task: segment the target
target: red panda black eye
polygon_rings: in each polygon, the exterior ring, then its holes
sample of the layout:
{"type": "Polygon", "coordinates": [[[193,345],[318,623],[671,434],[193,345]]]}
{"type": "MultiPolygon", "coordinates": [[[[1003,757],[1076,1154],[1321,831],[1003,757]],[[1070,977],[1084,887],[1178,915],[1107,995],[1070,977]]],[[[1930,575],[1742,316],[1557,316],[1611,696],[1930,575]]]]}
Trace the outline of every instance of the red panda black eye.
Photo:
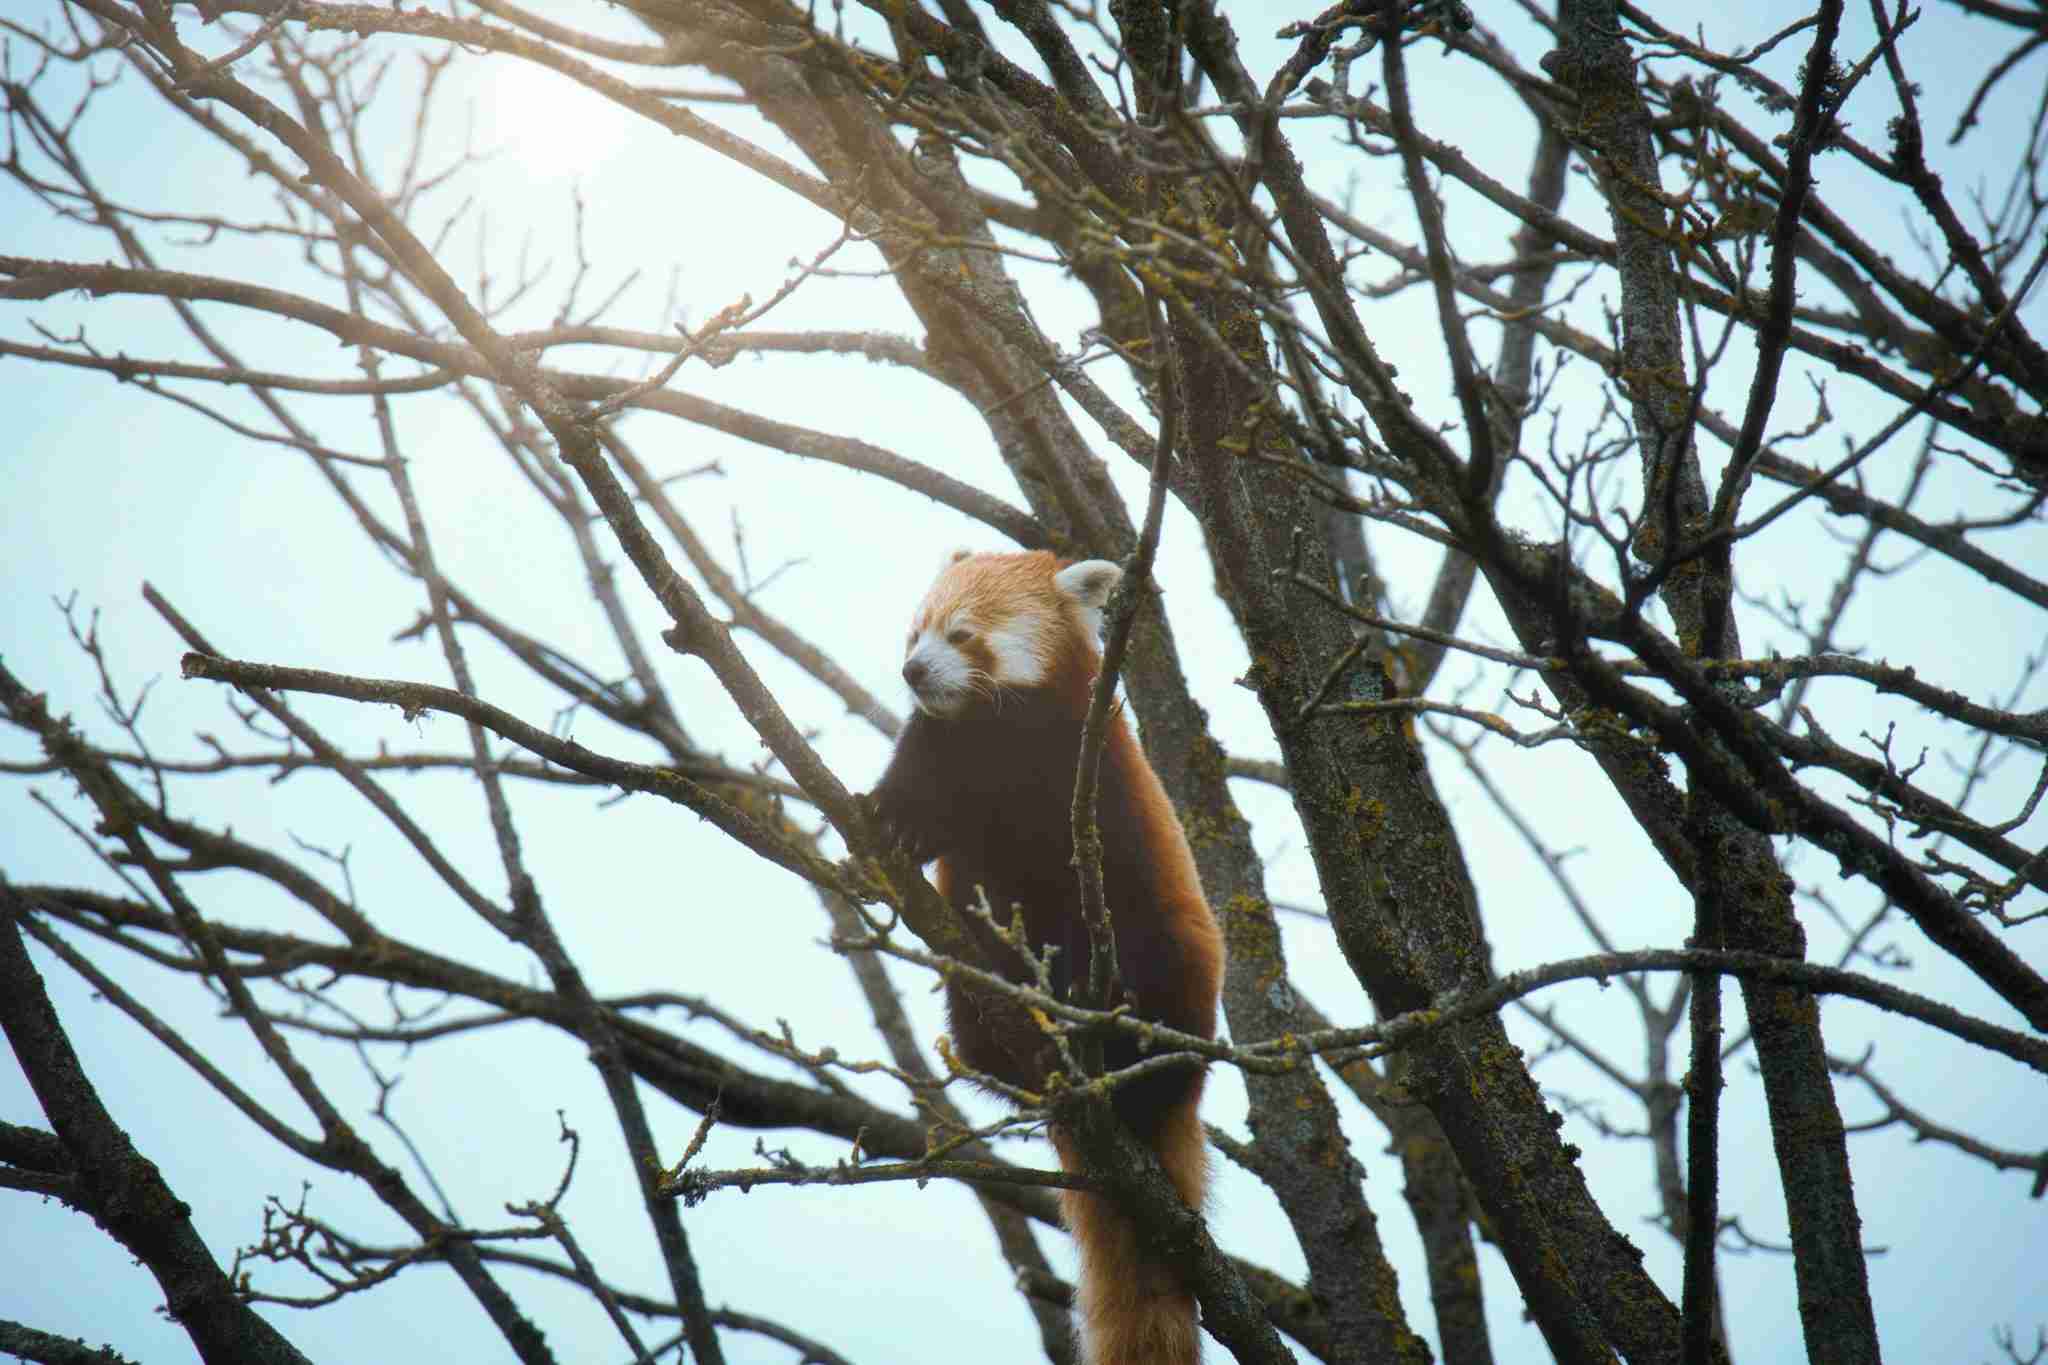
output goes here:
{"type": "Polygon", "coordinates": [[[951,644],[957,646],[964,645],[974,637],[972,631],[963,627],[954,629],[948,632],[947,641],[951,644]]]}

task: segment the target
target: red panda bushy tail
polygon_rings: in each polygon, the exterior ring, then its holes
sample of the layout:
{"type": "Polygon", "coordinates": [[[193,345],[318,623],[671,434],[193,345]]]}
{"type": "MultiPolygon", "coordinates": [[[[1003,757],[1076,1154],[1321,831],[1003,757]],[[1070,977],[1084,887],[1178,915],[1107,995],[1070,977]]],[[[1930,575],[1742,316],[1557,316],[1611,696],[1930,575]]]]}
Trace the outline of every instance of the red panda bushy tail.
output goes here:
{"type": "MultiPolygon", "coordinates": [[[[1134,1221],[1104,1197],[1076,1190],[1062,1190],[1060,1197],[1065,1221],[1078,1246],[1080,1266],[1077,1306],[1081,1322],[1085,1365],[1198,1365],[1200,1350],[1196,1300],[1169,1268],[1152,1260],[1141,1251],[1134,1221]]],[[[1208,1177],[1206,1139],[1192,1097],[1164,1115],[1150,1145],[1184,1202],[1198,1210],[1203,1206],[1208,1177]]],[[[1053,1138],[1063,1169],[1077,1173],[1083,1165],[1067,1140],[1055,1129],[1053,1138]]]]}

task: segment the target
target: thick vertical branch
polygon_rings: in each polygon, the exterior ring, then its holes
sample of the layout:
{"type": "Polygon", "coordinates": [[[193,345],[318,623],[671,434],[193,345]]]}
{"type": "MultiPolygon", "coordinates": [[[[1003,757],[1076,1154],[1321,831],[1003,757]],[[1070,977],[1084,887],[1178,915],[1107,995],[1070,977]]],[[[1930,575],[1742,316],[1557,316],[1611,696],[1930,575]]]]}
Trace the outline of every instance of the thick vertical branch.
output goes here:
{"type": "MultiPolygon", "coordinates": [[[[1294,781],[1295,806],[1309,837],[1340,946],[1383,1014],[1423,1006],[1433,995],[1481,982],[1486,971],[1470,878],[1442,805],[1419,775],[1424,765],[1413,738],[1391,721],[1302,724],[1305,680],[1325,677],[1350,642],[1329,622],[1280,597],[1273,584],[1290,559],[1271,550],[1304,515],[1293,492],[1250,497],[1241,486],[1261,476],[1240,472],[1223,438],[1235,414],[1212,411],[1187,436],[1203,490],[1202,519],[1222,581],[1237,602],[1257,666],[1252,674],[1294,781]]],[[[1676,1359],[1679,1315],[1642,1270],[1639,1253],[1599,1211],[1525,1068],[1496,1021],[1485,1021],[1419,1049],[1415,1092],[1435,1113],[1482,1201],[1531,1311],[1555,1355],[1564,1360],[1604,1360],[1616,1346],[1635,1359],[1676,1359]]],[[[1333,342],[1372,386],[1360,394],[1389,446],[1415,452],[1416,467],[1448,479],[1448,451],[1409,411],[1344,295],[1343,273],[1294,153],[1271,120],[1240,118],[1246,136],[1263,139],[1259,165],[1295,254],[1316,279],[1311,294],[1333,342]]],[[[1244,77],[1228,24],[1204,5],[1189,38],[1190,49],[1223,95],[1256,109],[1259,94],[1244,77]]],[[[1385,696],[1385,678],[1348,679],[1350,693],[1366,700],[1385,696]]]]}
{"type": "MultiPolygon", "coordinates": [[[[1732,524],[1775,401],[1791,326],[1801,213],[1812,182],[1812,162],[1833,116],[1834,47],[1843,0],[1823,0],[1795,117],[1788,174],[1771,232],[1770,287],[1758,344],[1758,357],[1740,433],[1706,524],[1732,524]]],[[[1718,1123],[1721,1092],[1721,984],[1717,974],[1699,973],[1691,981],[1691,1060],[1688,1080],[1686,1210],[1682,1307],[1686,1365],[1707,1365],[1719,1320],[1715,1255],[1719,1232],[1718,1123]]],[[[1694,790],[1693,842],[1704,851],[1695,885],[1694,947],[1716,951],[1726,945],[1720,854],[1714,847],[1718,823],[1704,793],[1694,790]]],[[[1740,650],[1733,636],[1733,544],[1724,536],[1708,551],[1702,580],[1698,652],[1709,657],[1740,650]]]]}
{"type": "MultiPolygon", "coordinates": [[[[1494,1359],[1472,1226],[1472,1203],[1455,1153],[1429,1109],[1413,1103],[1363,1056],[1331,1054],[1326,1059],[1339,1077],[1387,1129],[1391,1148],[1404,1168],[1404,1196],[1422,1244],[1441,1354],[1445,1365],[1490,1365],[1494,1359]]],[[[1332,1026],[1313,1002],[1302,1000],[1299,1007],[1304,1021],[1314,1031],[1332,1026]]]]}
{"type": "MultiPolygon", "coordinates": [[[[1397,722],[1307,726],[1298,719],[1311,680],[1325,676],[1351,643],[1326,617],[1301,610],[1278,595],[1276,580],[1288,567],[1259,539],[1313,524],[1297,484],[1240,468],[1228,448],[1238,424],[1225,387],[1190,380],[1189,452],[1203,496],[1199,513],[1220,575],[1236,600],[1257,663],[1252,674],[1282,750],[1341,947],[1383,1016],[1421,1007],[1437,994],[1484,980],[1469,883],[1442,807],[1420,776],[1421,759],[1397,722]]],[[[1553,1353],[1566,1361],[1600,1361],[1611,1352],[1598,1322],[1580,1296],[1551,1211],[1538,1195],[1537,1155],[1503,1129],[1523,1122],[1547,1139],[1583,1206],[1592,1208],[1577,1171],[1561,1156],[1541,1101],[1495,1020],[1419,1050],[1413,1089],[1436,1113],[1493,1218],[1504,1249],[1553,1353]]],[[[1385,673],[1347,680],[1345,695],[1385,695],[1385,673]]],[[[1201,347],[1200,329],[1189,328],[1182,347],[1201,347]]]]}
{"type": "MultiPolygon", "coordinates": [[[[1611,0],[1561,0],[1557,49],[1544,57],[1544,68],[1580,96],[1578,136],[1587,147],[1609,201],[1622,294],[1624,371],[1644,467],[1645,502],[1634,545],[1639,557],[1656,564],[1706,531],[1709,513],[1699,463],[1690,441],[1691,397],[1685,377],[1671,227],[1659,185],[1649,119],[1611,0]]],[[[1805,1343],[1816,1362],[1875,1362],[1878,1348],[1844,1135],[1827,1068],[1815,999],[1802,991],[1745,981],[1742,992],[1755,1033],[1792,1237],[1805,1343]]],[[[1692,842],[1693,894],[1707,892],[1704,859],[1717,858],[1714,875],[1725,890],[1719,913],[1728,947],[1804,958],[1804,935],[1793,914],[1790,881],[1779,868],[1767,837],[1737,820],[1693,779],[1688,826],[1708,839],[1706,848],[1692,842]]],[[[1728,610],[1733,576],[1712,582],[1701,559],[1682,562],[1664,578],[1661,591],[1686,652],[1697,656],[1711,644],[1739,653],[1740,637],[1728,610]]],[[[1808,77],[1820,81],[1831,56],[1829,31],[1817,38],[1808,77]]]]}
{"type": "MultiPolygon", "coordinates": [[[[1721,990],[1718,972],[1693,973],[1690,984],[1691,1056],[1687,1087],[1685,1220],[1676,1230],[1683,1239],[1682,1335],[1685,1365],[1709,1365],[1718,1323],[1716,1249],[1719,1234],[1718,1137],[1719,1106],[1723,1087],[1722,1068],[1721,990]]],[[[1715,952],[1724,946],[1721,875],[1708,841],[1710,833],[1704,820],[1698,822],[1699,846],[1706,850],[1694,888],[1695,926],[1691,947],[1715,952]]]]}
{"type": "MultiPolygon", "coordinates": [[[[1685,540],[1686,529],[1702,525],[1708,507],[1705,488],[1692,447],[1692,396],[1687,381],[1677,275],[1670,260],[1675,237],[1652,143],[1648,112],[1637,89],[1633,64],[1621,36],[1614,0],[1559,0],[1558,47],[1543,57],[1542,68],[1579,95],[1578,121],[1571,133],[1590,161],[1608,201],[1615,232],[1615,261],[1621,284],[1622,386],[1629,399],[1644,478],[1644,503],[1633,547],[1640,558],[1654,564],[1685,540]]],[[[1696,609],[1678,617],[1681,639],[1695,639],[1700,628],[1696,609]]],[[[1689,564],[1672,573],[1673,580],[1696,578],[1698,568],[1689,564]]]]}

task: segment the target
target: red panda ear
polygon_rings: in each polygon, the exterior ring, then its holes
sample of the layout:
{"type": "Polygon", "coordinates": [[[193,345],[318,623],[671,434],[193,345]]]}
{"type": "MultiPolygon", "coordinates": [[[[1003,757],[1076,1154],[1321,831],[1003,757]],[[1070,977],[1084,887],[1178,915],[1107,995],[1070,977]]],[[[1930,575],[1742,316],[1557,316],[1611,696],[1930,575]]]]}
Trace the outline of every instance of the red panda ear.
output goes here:
{"type": "Polygon", "coordinates": [[[1097,559],[1077,562],[1058,571],[1052,578],[1056,590],[1085,609],[1099,613],[1122,576],[1122,569],[1113,562],[1097,559]]]}
{"type": "Polygon", "coordinates": [[[975,552],[967,548],[958,548],[948,554],[942,564],[942,569],[948,567],[972,556],[975,552]]]}

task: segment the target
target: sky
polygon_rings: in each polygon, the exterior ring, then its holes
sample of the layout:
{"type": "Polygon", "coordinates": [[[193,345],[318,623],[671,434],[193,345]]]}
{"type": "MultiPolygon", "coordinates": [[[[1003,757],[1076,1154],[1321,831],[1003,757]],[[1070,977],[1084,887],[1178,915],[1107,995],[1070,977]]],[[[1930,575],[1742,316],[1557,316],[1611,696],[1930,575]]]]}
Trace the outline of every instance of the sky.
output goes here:
{"type": "MultiPolygon", "coordinates": [[[[59,604],[96,627],[121,688],[150,688],[145,730],[159,753],[200,755],[206,735],[253,750],[220,688],[178,680],[179,641],[139,596],[150,582],[231,656],[377,676],[445,681],[438,651],[396,638],[421,610],[416,587],[374,552],[307,461],[105,377],[0,359],[8,496],[0,507],[0,658],[100,741],[117,740],[59,604]]],[[[428,205],[452,223],[444,253],[472,295],[507,287],[522,258],[554,265],[508,326],[546,325],[582,246],[588,299],[624,283],[616,323],[656,330],[771,294],[835,235],[826,217],[549,76],[497,59],[458,66],[437,150],[496,149],[428,205]]],[[[659,989],[702,995],[804,1042],[873,1049],[863,1007],[811,893],[654,799],[520,789],[513,794],[534,871],[560,931],[600,995],[659,989]]],[[[1036,1339],[971,1199],[940,1184],[720,1194],[685,1215],[712,1304],[784,1318],[860,1363],[1035,1359],[1036,1339]]],[[[899,626],[947,550],[997,547],[989,530],[913,495],[648,414],[624,428],[661,471],[718,465],[684,487],[696,530],[730,561],[741,545],[763,599],[900,711],[899,626]]],[[[464,1218],[488,1225],[555,1186],[566,1121],[585,1139],[565,1212],[614,1282],[654,1292],[663,1280],[601,1088],[573,1041],[527,1026],[370,1058],[396,1085],[388,1106],[464,1218]]],[[[2048,1216],[2023,1179],[1889,1130],[1851,1139],[1881,1334],[1892,1359],[1991,1360],[1993,1328],[2040,1323],[2048,1216]]],[[[330,1216],[366,1240],[399,1241],[404,1230],[342,1178],[287,1157],[52,957],[34,955],[101,1095],[182,1197],[220,1260],[260,1235],[265,1195],[330,1216]]],[[[620,668],[571,546],[469,421],[437,399],[398,403],[399,432],[447,574],[563,651],[620,668]]],[[[275,784],[251,775],[180,789],[192,812],[307,861],[410,940],[524,981],[539,970],[478,925],[339,781],[309,773],[275,784]]],[[[676,388],[881,444],[1022,503],[974,412],[928,380],[846,359],[775,357],[683,369],[676,388]]],[[[84,1218],[18,1194],[0,1194],[0,1316],[108,1344],[149,1365],[191,1357],[149,1277],[84,1218]]],[[[1583,755],[1491,745],[1484,754],[1629,947],[1680,943],[1691,909],[1583,755]]],[[[1850,604],[1843,638],[1978,697],[2002,697],[2045,636],[2039,616],[1895,545],[1881,559],[1904,569],[1850,604]]],[[[1823,1018],[1835,1052],[1864,1051],[1906,1100],[2001,1147],[2039,1146],[2039,1078],[1849,1002],[1827,1002],[1823,1018]]],[[[133,78],[100,96],[78,138],[103,187],[126,202],[274,218],[261,184],[151,105],[133,78]]],[[[425,1268],[335,1307],[272,1315],[313,1359],[510,1355],[445,1271],[425,1268]]],[[[1478,876],[1497,967],[1505,970],[1589,950],[1542,869],[1446,748],[1431,763],[1478,876]]],[[[1172,512],[1157,574],[1199,697],[1232,752],[1274,754],[1190,520],[1172,512]]],[[[1537,1071],[1567,1113],[1593,1191],[1675,1297],[1678,1250],[1659,1228],[1646,1147],[1600,1138],[1592,1114],[1626,1128],[1638,1115],[1581,1063],[1559,1055],[1537,1071]]],[[[1527,120],[1467,65],[1424,54],[1415,63],[1419,118],[1510,186],[1523,181],[1527,120]]],[[[76,821],[82,805],[61,778],[0,782],[0,866],[14,882],[117,885],[32,793],[76,821]]],[[[0,336],[82,335],[107,352],[196,358],[166,309],[150,300],[68,298],[0,304],[0,336]]],[[[196,987],[88,943],[80,946],[284,1115],[305,1121],[247,1037],[196,987]]],[[[1785,1217],[1748,1057],[1732,1066],[1724,1112],[1724,1207],[1762,1242],[1783,1239],[1785,1217]]],[[[1723,1258],[1736,1359],[1793,1360],[1802,1352],[1788,1263],[1764,1251],[1723,1258]]],[[[851,786],[870,784],[887,743],[786,662],[742,641],[778,696],[851,786]]],[[[619,561],[627,603],[694,733],[738,763],[765,755],[701,667],[658,648],[659,614],[619,561]]],[[[1931,129],[1952,124],[1985,34],[1935,6],[1902,43],[1931,129]]],[[[1412,1324],[1433,1335],[1426,1282],[1383,1133],[1342,1100],[1412,1324]]],[[[451,858],[494,895],[497,862],[473,786],[445,773],[394,784],[451,858]]],[[[760,325],[917,330],[886,281],[851,276],[810,282],[760,325]]],[[[1842,549],[1805,515],[1773,532],[1742,565],[1748,592],[1824,596],[1842,549]]],[[[350,751],[460,748],[457,723],[308,697],[294,707],[350,751]]],[[[517,714],[624,757],[649,757],[593,715],[556,716],[561,701],[484,642],[471,642],[483,694],[517,714]]],[[[354,354],[307,330],[212,306],[206,319],[266,367],[352,378],[354,354]]],[[[1300,1276],[1283,1220],[1253,1181],[1221,1164],[1212,1220],[1226,1248],[1300,1276]]],[[[212,251],[174,227],[152,234],[165,264],[317,291],[288,242],[244,239],[212,251]]],[[[1410,295],[1366,306],[1421,405],[1451,419],[1433,317],[1410,295]]],[[[1366,1022],[1371,1010],[1322,923],[1284,919],[1294,982],[1335,1021],[1366,1022]]],[[[1317,904],[1314,873],[1283,796],[1239,783],[1276,900],[1317,904]]],[[[582,1297],[524,1276],[509,1281],[567,1361],[623,1358],[611,1329],[582,1297]]],[[[9,253],[97,262],[117,249],[0,183],[0,237],[9,253]]],[[[1400,232],[1408,211],[1384,165],[1305,140],[1312,178],[1354,188],[1361,217],[1400,232]]],[[[1821,162],[1821,190],[1902,260],[1915,260],[1915,224],[1835,157],[1821,162]]],[[[1642,1042],[1620,994],[1585,982],[1545,997],[1634,1069],[1642,1042]]],[[[378,1087],[347,1049],[307,1045],[332,1093],[395,1164],[418,1169],[371,1114],[378,1087]]],[[[1903,983],[2007,1023],[2009,1014],[1904,925],[1883,931],[1915,964],[1903,983]]],[[[1833,685],[1813,694],[1838,737],[1899,720],[1904,741],[1954,749],[1955,735],[1833,685]]],[[[225,872],[204,882],[208,909],[232,922],[310,929],[275,892],[225,872]]],[[[1481,1248],[1498,1359],[1540,1357],[1503,1262],[1481,1248]]],[[[1398,605],[1419,609],[1437,554],[1422,542],[1375,530],[1374,547],[1398,605]]],[[[756,1136],[821,1162],[842,1154],[823,1139],[720,1128],[701,1159],[714,1168],[757,1164],[756,1136]]],[[[1018,267],[1040,322],[1072,350],[1088,317],[1043,267],[1018,267]]],[[[358,403],[314,396],[294,402],[332,446],[368,454],[375,438],[358,403]]],[[[1723,48],[1766,37],[1782,8],[1754,2],[1681,17],[1723,48]]],[[[2009,99],[1940,168],[1959,193],[2011,150],[1996,134],[2009,99]]],[[[1272,70],[1281,8],[1236,6],[1249,66],[1272,70]]],[[[1474,259],[1498,252],[1499,220],[1453,194],[1453,232],[1474,259]]],[[[1856,918],[1870,897],[1807,853],[1790,870],[1856,918]]],[[[1435,694],[1497,704],[1499,676],[1453,660],[1435,694]]],[[[1845,111],[1853,132],[1880,143],[1890,88],[1873,78],[1845,111]]],[[[1843,384],[1829,398],[1846,431],[1868,436],[1888,412],[1843,384]]],[[[1243,1087],[1219,1071],[1204,1117],[1242,1135],[1243,1087]]],[[[662,1152],[680,1152],[697,1117],[657,1098],[650,1107],[662,1152]]],[[[0,1064],[0,1119],[42,1122],[20,1074],[0,1064]]],[[[2016,810],[2034,773],[2012,762],[1994,777],[1984,810],[2016,810]]],[[[925,980],[895,972],[925,1040],[943,1029],[925,980]]],[[[1929,491],[1930,516],[1970,506],[1952,464],[1929,491]]],[[[1998,543],[2015,562],[2048,563],[2038,522],[1998,543]]],[[[787,1361],[785,1347],[729,1333],[729,1360],[787,1361]]],[[[661,1023],[715,1047],[732,1048],[713,1024],[664,1010],[661,1023]]],[[[1464,629],[1496,644],[1510,637],[1483,594],[1464,629]]],[[[1585,184],[1573,183],[1566,212],[1607,231],[1585,184]]],[[[1800,425],[1813,400],[1790,378],[1779,425],[1800,425]]],[[[774,135],[741,111],[713,108],[716,119],[774,146],[774,135]]],[[[1830,961],[1840,937],[1808,907],[1815,957],[1830,961]]],[[[1505,12],[1502,34],[1530,64],[1543,48],[1505,12]]],[[[1869,16],[1851,15],[1842,50],[1868,51],[1869,16]]],[[[2031,962],[2048,961],[2038,925],[2011,938],[2031,962]]],[[[372,141],[405,133],[396,110],[372,113],[372,141]]],[[[1136,507],[1142,478],[1110,453],[1119,486],[1136,507]]],[[[1512,510],[1540,533],[1544,514],[1525,489],[1512,510]]],[[[1874,1112],[1856,1085],[1842,1085],[1846,1118],[1874,1112]]],[[[1512,1014],[1510,1030],[1535,1055],[1542,1030],[1512,1014]]],[[[12,731],[0,733],[0,761],[34,757],[12,731]]],[[[1802,39],[1766,62],[1788,82],[1802,39]]],[[[246,418],[246,397],[192,391],[246,418]]],[[[631,35],[594,6],[578,20],[631,35]]],[[[857,1085],[901,1110],[890,1084],[857,1085]]],[[[2041,843],[2040,814],[2011,837],[2041,843]]],[[[2014,81],[2038,90],[2040,58],[2014,81]]]]}

